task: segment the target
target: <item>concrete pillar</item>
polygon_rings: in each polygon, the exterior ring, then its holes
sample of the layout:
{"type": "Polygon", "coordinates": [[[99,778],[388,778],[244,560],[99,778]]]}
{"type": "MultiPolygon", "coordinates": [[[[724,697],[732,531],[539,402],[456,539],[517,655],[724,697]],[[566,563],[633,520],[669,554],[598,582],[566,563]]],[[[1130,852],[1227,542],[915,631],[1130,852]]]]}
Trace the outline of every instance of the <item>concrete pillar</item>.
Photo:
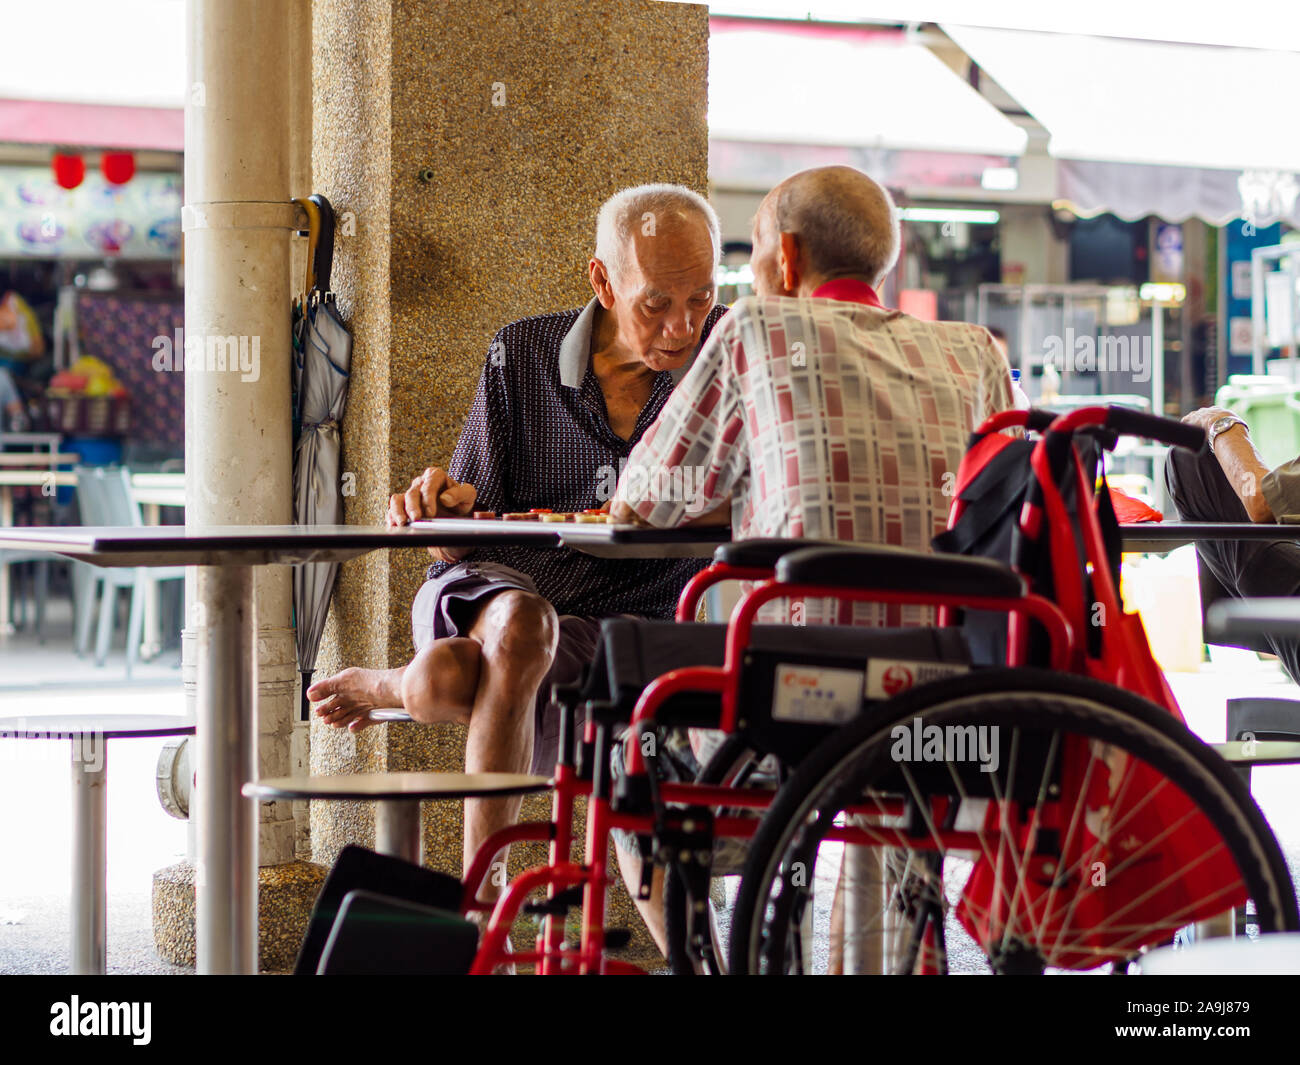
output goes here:
{"type": "MultiPolygon", "coordinates": [[[[310,196],[314,190],[312,182],[312,0],[284,0],[289,6],[290,142],[289,165],[291,198],[310,196]]],[[[290,771],[294,776],[309,773],[309,749],[310,727],[293,711],[290,750],[290,771]]],[[[310,835],[309,804],[305,802],[292,803],[294,828],[293,853],[299,858],[310,859],[310,835]]],[[[302,287],[308,256],[306,239],[292,241],[291,275],[291,292],[297,294],[302,287]]]]}
{"type": "MultiPolygon", "coordinates": [[[[344,469],[355,476],[356,495],[344,500],[348,523],[382,523],[388,497],[426,466],[449,461],[495,330],[518,317],[582,305],[591,297],[586,275],[598,205],[617,188],[649,181],[677,182],[707,190],[707,8],[641,0],[556,0],[527,4],[498,0],[467,4],[382,0],[316,0],[314,42],[314,171],[317,188],[331,199],[340,217],[334,284],[355,339],[350,397],[343,430],[344,469]]],[[[429,559],[424,551],[379,552],[344,565],[317,667],[322,674],[350,665],[390,668],[412,655],[409,610],[429,559]]],[[[312,771],[461,769],[464,737],[460,727],[379,726],[351,735],[312,724],[312,771]]],[[[329,863],[346,842],[373,843],[375,815],[368,805],[313,804],[313,857],[329,863]]],[[[460,803],[425,803],[427,864],[458,874],[461,848],[460,803]]],[[[546,817],[549,799],[527,803],[524,816],[546,817]]],[[[540,861],[543,852],[516,847],[517,860],[540,861]]]]}
{"type": "MultiPolygon", "coordinates": [[[[285,61],[295,3],[251,0],[190,0],[187,12],[189,91],[186,108],[185,203],[182,222],[185,235],[187,361],[194,361],[218,338],[238,338],[241,368],[186,373],[186,515],[188,525],[289,524],[293,522],[290,387],[290,246],[298,212],[290,202],[291,62],[285,61]]],[[[257,770],[262,777],[291,773],[296,671],[290,567],[264,567],[256,570],[255,615],[258,636],[257,687],[257,770]]],[[[262,967],[285,968],[291,961],[322,871],[295,864],[295,834],[291,803],[262,803],[258,831],[262,967]]],[[[155,938],[161,954],[171,960],[192,961],[192,862],[155,875],[155,938]]],[[[193,698],[196,633],[208,607],[190,576],[188,601],[193,604],[182,639],[187,696],[193,698]]],[[[308,51],[301,46],[288,54],[305,63],[308,51]]]]}

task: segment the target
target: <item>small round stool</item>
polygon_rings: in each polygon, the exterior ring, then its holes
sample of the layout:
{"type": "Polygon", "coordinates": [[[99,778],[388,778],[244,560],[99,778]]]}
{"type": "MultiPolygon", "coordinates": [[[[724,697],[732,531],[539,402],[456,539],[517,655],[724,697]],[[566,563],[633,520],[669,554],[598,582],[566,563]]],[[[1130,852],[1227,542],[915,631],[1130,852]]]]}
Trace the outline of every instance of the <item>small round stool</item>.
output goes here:
{"type": "Polygon", "coordinates": [[[340,775],[268,778],[243,785],[245,797],[261,800],[370,800],[376,802],[376,852],[402,858],[415,864],[421,864],[420,802],[425,799],[444,800],[521,795],[549,790],[553,784],[546,778],[522,774],[492,773],[383,772],[340,775]]]}
{"type": "Polygon", "coordinates": [[[71,740],[73,801],[72,972],[77,975],[103,974],[106,970],[106,854],[107,740],[192,735],[196,725],[178,716],[134,714],[62,714],[0,717],[0,739],[71,740]]]}

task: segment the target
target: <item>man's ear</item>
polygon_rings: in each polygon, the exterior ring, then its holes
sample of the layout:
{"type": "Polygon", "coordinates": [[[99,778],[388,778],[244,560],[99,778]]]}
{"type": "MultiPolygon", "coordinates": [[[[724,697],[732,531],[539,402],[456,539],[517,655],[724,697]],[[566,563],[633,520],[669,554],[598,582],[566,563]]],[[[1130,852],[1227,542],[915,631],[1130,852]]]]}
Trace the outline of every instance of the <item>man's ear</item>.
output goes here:
{"type": "Polygon", "coordinates": [[[781,285],[787,295],[797,295],[801,276],[801,248],[797,234],[782,232],[779,236],[780,249],[779,266],[781,285]]]}
{"type": "Polygon", "coordinates": [[[594,293],[602,308],[609,311],[614,305],[614,294],[611,280],[604,264],[601,260],[593,257],[589,262],[589,279],[594,293]]]}

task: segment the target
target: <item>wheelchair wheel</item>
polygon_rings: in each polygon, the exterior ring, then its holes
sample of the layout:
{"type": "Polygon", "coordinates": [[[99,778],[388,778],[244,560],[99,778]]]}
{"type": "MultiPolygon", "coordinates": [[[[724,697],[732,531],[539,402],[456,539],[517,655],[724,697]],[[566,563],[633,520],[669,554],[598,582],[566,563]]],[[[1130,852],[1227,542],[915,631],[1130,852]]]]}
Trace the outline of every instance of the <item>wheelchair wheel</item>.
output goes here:
{"type": "Polygon", "coordinates": [[[729,968],[732,973],[876,972],[881,973],[1124,971],[1146,949],[1170,942],[1184,926],[1218,917],[1250,898],[1257,933],[1300,929],[1294,889],[1276,840],[1237,774],[1162,708],[1099,681],[1038,670],[997,669],[922,685],[846,726],[805,759],[777,795],[752,843],[731,925],[729,968]]]}
{"type": "MultiPolygon", "coordinates": [[[[690,904],[684,874],[675,862],[665,869],[664,888],[665,927],[671,971],[676,975],[723,975],[727,970],[730,901],[738,888],[739,870],[721,869],[710,879],[707,899],[700,900],[702,924],[708,931],[708,940],[688,946],[690,923],[688,915],[690,904]]],[[[695,783],[744,787],[763,761],[763,756],[751,750],[741,735],[728,735],[697,776],[695,783]]]]}

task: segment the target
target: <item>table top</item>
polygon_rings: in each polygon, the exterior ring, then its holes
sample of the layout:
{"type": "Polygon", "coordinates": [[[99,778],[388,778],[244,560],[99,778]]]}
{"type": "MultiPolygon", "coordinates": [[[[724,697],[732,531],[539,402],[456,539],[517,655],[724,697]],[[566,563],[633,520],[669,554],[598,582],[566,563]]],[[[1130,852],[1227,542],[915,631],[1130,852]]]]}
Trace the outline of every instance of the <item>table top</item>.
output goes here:
{"type": "Polygon", "coordinates": [[[42,452],[6,452],[0,451],[0,467],[46,467],[59,464],[69,464],[77,462],[81,459],[79,454],[42,452]]]}
{"type": "Polygon", "coordinates": [[[1300,525],[1272,523],[1238,523],[1165,521],[1159,522],[1120,524],[1121,538],[1124,551],[1135,553],[1143,552],[1164,553],[1181,546],[1203,540],[1300,540],[1300,525]]]}
{"type": "Polygon", "coordinates": [[[22,468],[12,468],[0,467],[0,487],[39,486],[50,484],[61,487],[77,485],[77,476],[74,471],[54,470],[32,466],[22,468]]]}
{"type": "Polygon", "coordinates": [[[441,546],[562,545],[609,557],[667,557],[678,553],[709,558],[717,544],[730,539],[727,526],[663,530],[611,525],[575,526],[565,535],[555,531],[561,527],[531,522],[489,522],[449,519],[402,527],[348,525],[282,526],[256,525],[191,527],[182,525],[133,527],[33,526],[0,529],[0,549],[46,551],[103,566],[253,565],[343,561],[380,549],[441,546]]]}
{"type": "Polygon", "coordinates": [[[1208,635],[1222,637],[1253,636],[1264,634],[1284,636],[1300,636],[1300,599],[1289,598],[1256,598],[1220,601],[1211,605],[1206,614],[1206,630],[1208,635]]]}
{"type": "Polygon", "coordinates": [[[244,785],[242,791],[245,797],[263,800],[333,799],[412,800],[518,795],[549,790],[552,782],[546,778],[522,774],[492,773],[382,772],[326,776],[310,776],[267,778],[244,785]]]}
{"type": "Polygon", "coordinates": [[[15,716],[0,717],[0,739],[59,739],[93,735],[107,739],[191,735],[196,729],[193,721],[173,715],[125,714],[56,714],[50,715],[15,716]]]}
{"type": "Polygon", "coordinates": [[[524,521],[507,521],[500,519],[443,518],[413,522],[410,528],[435,532],[446,538],[441,546],[468,546],[479,543],[482,536],[510,537],[508,542],[570,547],[590,554],[608,557],[628,557],[628,548],[642,546],[655,548],[647,553],[660,557],[710,557],[717,544],[731,540],[729,526],[706,526],[664,529],[632,524],[524,521]]]}
{"type": "Polygon", "coordinates": [[[60,433],[30,432],[0,432],[0,447],[9,446],[28,446],[51,447],[56,446],[64,439],[60,433]]]}
{"type": "Polygon", "coordinates": [[[1249,741],[1239,740],[1232,742],[1210,745],[1228,762],[1237,765],[1267,765],[1300,764],[1300,742],[1292,741],[1265,741],[1255,740],[1249,741]]]}
{"type": "Polygon", "coordinates": [[[1175,976],[1204,975],[1222,977],[1240,975],[1250,977],[1273,975],[1300,975],[1300,932],[1274,932],[1253,938],[1243,935],[1222,938],[1200,939],[1191,946],[1164,947],[1153,950],[1141,957],[1139,965],[1142,974],[1175,976]]]}

